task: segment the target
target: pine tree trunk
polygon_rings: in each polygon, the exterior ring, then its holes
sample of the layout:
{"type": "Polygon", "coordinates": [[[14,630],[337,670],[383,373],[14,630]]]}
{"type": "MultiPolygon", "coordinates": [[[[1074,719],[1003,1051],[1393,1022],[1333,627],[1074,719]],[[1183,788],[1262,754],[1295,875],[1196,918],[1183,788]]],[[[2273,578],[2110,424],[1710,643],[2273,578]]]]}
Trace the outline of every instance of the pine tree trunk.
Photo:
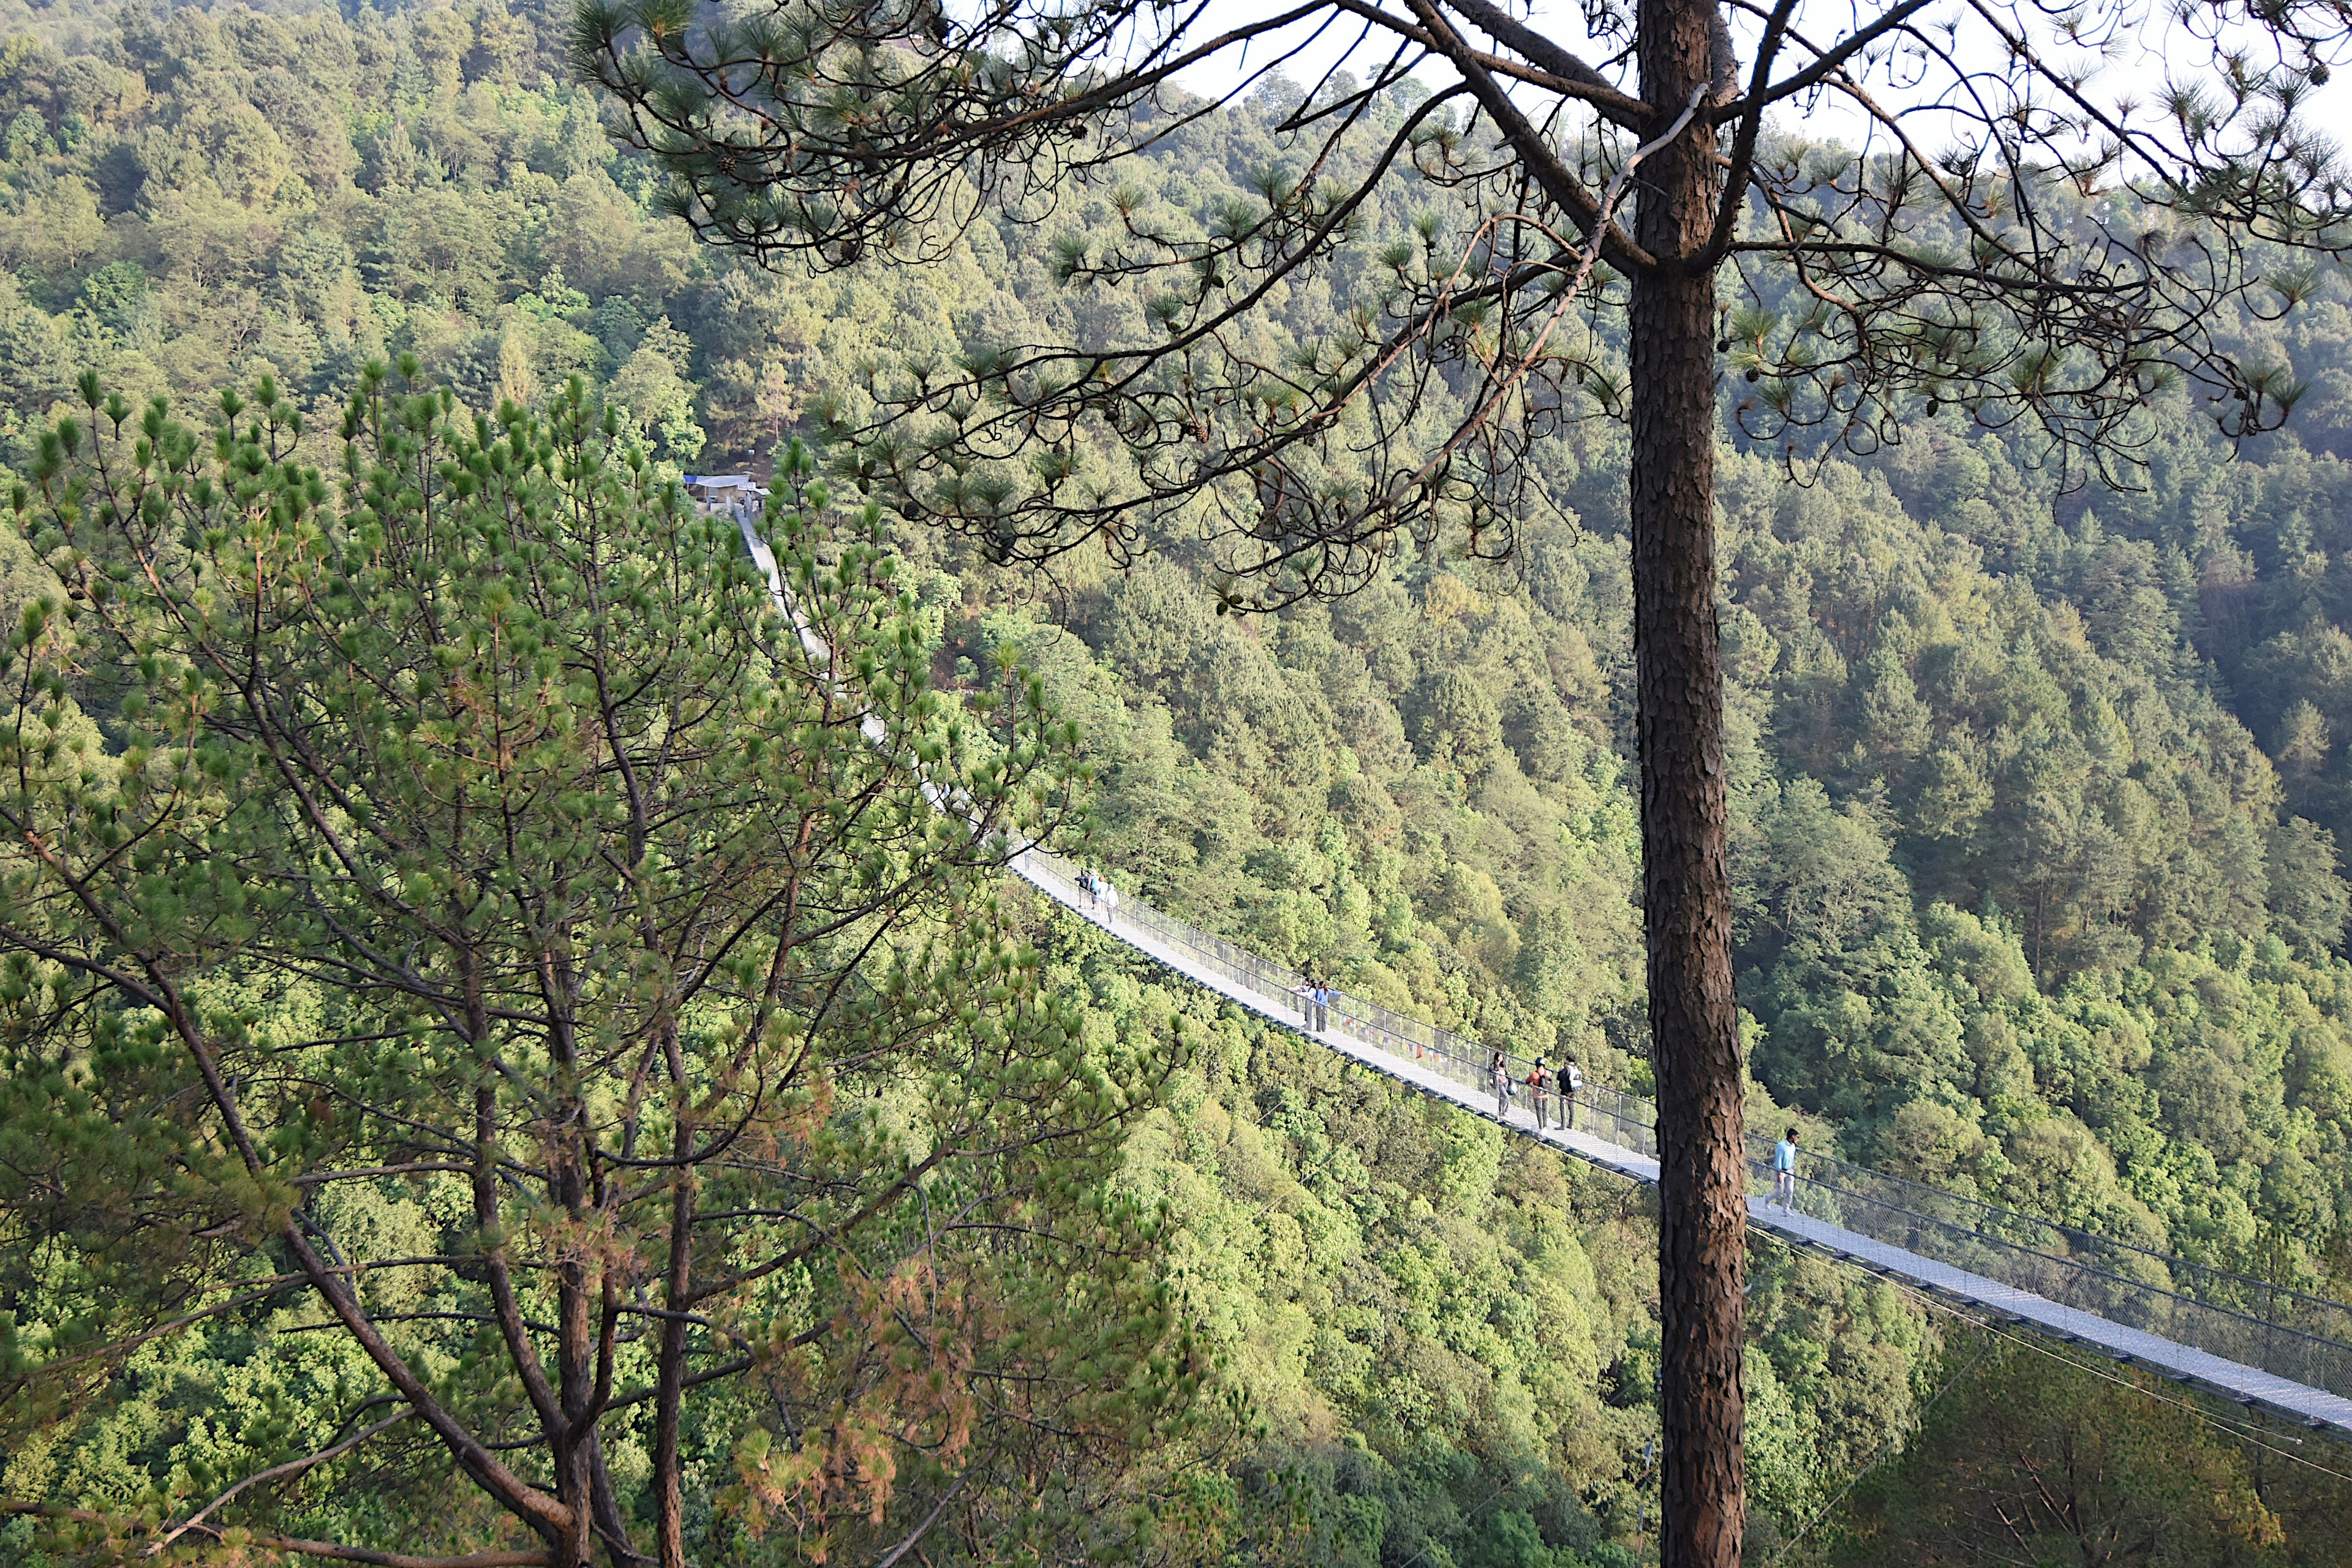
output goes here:
{"type": "MultiPolygon", "coordinates": [[[[1717,616],[1713,516],[1717,300],[1711,273],[1665,266],[1634,278],[1631,317],[1632,408],[1631,516],[1648,977],[1661,1158],[1662,1568],[1738,1568],[1744,1526],[1742,1344],[1745,1239],[1742,1075],[1731,972],[1722,681],[1717,616]]],[[[1696,254],[1706,242],[1718,190],[1712,134],[1696,125],[1641,165],[1635,239],[1659,258],[1696,254]]],[[[1644,100],[1675,113],[1708,78],[1712,0],[1642,0],[1638,49],[1644,100]]]]}

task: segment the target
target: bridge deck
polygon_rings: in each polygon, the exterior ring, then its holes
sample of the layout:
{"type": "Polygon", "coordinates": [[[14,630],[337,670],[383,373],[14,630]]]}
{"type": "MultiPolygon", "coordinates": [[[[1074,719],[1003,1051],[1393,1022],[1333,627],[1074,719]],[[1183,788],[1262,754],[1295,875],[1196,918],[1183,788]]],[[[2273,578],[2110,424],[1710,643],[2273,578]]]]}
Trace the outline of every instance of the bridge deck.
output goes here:
{"type": "MultiPolygon", "coordinates": [[[[2352,1436],[2352,1400],[2112,1321],[2003,1282],[1880,1241],[1803,1213],[1788,1214],[1752,1195],[1748,1200],[1749,1224],[1758,1229],[1847,1260],[2123,1362],[2210,1390],[2241,1404],[2264,1406],[2315,1428],[2352,1436]]],[[[1046,895],[1184,978],[1393,1079],[1628,1178],[1655,1184],[1656,1160],[1585,1131],[1537,1130],[1531,1110],[1514,1105],[1497,1118],[1492,1097],[1410,1057],[1361,1038],[1339,1026],[1314,1033],[1304,1029],[1297,1009],[1224,973],[1127,917],[1106,918],[1081,891],[1033,854],[1024,854],[1013,868],[1046,895]]]]}
{"type": "MultiPolygon", "coordinates": [[[[1496,1116],[1492,1097],[1421,1059],[1427,1027],[1390,1015],[1380,1030],[1412,1050],[1396,1050],[1355,1032],[1343,1016],[1339,1028],[1309,1032],[1265,962],[1144,910],[1108,919],[1048,856],[1033,848],[1014,856],[1011,868],[1040,890],[1180,975],[1392,1079],[1623,1176],[1654,1184],[1658,1167],[1648,1152],[1587,1132],[1537,1128],[1531,1111],[1511,1106],[1496,1116]]],[[[2243,1404],[2264,1405],[2317,1428],[2352,1436],[2352,1399],[2165,1338],[1806,1215],[1773,1212],[1760,1198],[1748,1198],[1749,1225],[2132,1363],[2206,1387],[2243,1404]]],[[[745,543],[814,665],[824,667],[830,653],[801,617],[748,509],[736,513],[745,543]]],[[[1621,1114],[1622,1103],[1592,1119],[1642,1139],[1649,1131],[1621,1114]]],[[[2347,1335],[2329,1339],[2293,1335],[2328,1352],[2344,1352],[2347,1335]]],[[[880,721],[868,716],[860,729],[877,746],[885,742],[880,721]]],[[[935,809],[950,810],[952,803],[926,783],[925,793],[935,809]]],[[[2341,1318],[2342,1305],[2320,1303],[2341,1318]]]]}

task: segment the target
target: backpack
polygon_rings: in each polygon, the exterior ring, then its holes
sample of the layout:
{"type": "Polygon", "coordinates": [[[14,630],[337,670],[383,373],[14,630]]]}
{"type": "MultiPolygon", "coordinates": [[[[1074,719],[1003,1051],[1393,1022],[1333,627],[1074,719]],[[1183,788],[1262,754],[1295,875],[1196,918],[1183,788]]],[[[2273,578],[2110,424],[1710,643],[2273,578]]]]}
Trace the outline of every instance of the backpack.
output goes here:
{"type": "Polygon", "coordinates": [[[1563,1082],[1567,1092],[1572,1095],[1580,1091],[1583,1081],[1580,1068],[1573,1063],[1569,1063],[1563,1070],[1563,1082]]]}

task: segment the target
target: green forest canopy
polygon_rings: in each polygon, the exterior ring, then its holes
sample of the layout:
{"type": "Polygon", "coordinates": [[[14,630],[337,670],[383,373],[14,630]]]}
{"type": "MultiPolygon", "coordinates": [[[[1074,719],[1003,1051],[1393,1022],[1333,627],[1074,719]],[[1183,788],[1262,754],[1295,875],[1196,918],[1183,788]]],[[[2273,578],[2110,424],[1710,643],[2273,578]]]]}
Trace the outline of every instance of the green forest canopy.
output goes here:
{"type": "MultiPolygon", "coordinates": [[[[1723,495],[1743,997],[1759,1096],[1873,1165],[2338,1297],[2352,1289],[2352,975],[2338,847],[2352,824],[2352,306],[2335,275],[2284,328],[2244,328],[2308,382],[2294,427],[2236,459],[2183,407],[2140,490],[2056,495],[2023,450],[1947,419],[1795,487],[1768,457],[1728,451],[1723,495]]],[[[21,475],[85,368],[138,404],[159,393],[192,411],[267,373],[306,411],[318,461],[367,362],[406,355],[473,409],[543,400],[582,374],[672,468],[740,462],[856,404],[877,368],[1142,319],[1116,289],[1059,288],[1053,242],[1114,221],[1106,198],[1074,197],[1047,228],[982,226],[930,271],[803,279],[758,273],[687,241],[561,67],[562,17],[490,4],[450,8],[18,10],[0,68],[0,458],[21,475]]],[[[1002,572],[942,539],[899,538],[943,687],[1018,658],[1039,675],[1097,772],[1090,853],[1170,909],[1451,1027],[1579,1054],[1600,1079],[1643,1084],[1619,433],[1594,421],[1549,444],[1543,500],[1509,566],[1412,560],[1342,603],[1243,622],[1213,614],[1207,567],[1181,537],[1132,573],[1075,560],[1052,580],[1002,572]]],[[[1243,1498],[1286,1463],[1328,1560],[1595,1563],[1638,1542],[1648,1433],[1642,1226],[1627,1195],[1412,1105],[1160,984],[1077,933],[1045,931],[1051,983],[1087,1008],[1100,1044],[1137,1048],[1186,1013],[1210,1043],[1126,1152],[1126,1181],[1186,1216],[1165,1258],[1265,1431],[1223,1465],[1243,1498]]],[[[1761,1259],[1751,1370],[1759,1529],[1792,1531],[1905,1430],[1949,1372],[1948,1334],[1912,1303],[1812,1265],[1761,1259]]],[[[157,1509],[274,1451],[223,1439],[268,1403],[266,1319],[153,1344],[103,1400],[17,1427],[0,1489],[157,1509]]],[[[1171,136],[1133,208],[1177,225],[1205,222],[1281,152],[1248,109],[1171,136]]],[[[2329,1538],[2282,1500],[2283,1542],[2233,1513],[2214,1524],[2249,1552],[2326,1555],[2329,1538]]],[[[1347,264],[1285,302],[1283,330],[1307,343],[1349,297],[1347,264]]],[[[28,552],[4,542],[9,613],[56,585],[28,552]]],[[[1402,188],[1366,222],[1371,244],[1415,210],[1402,188]]],[[[333,1511],[323,1484],[285,1505],[333,1511]]]]}

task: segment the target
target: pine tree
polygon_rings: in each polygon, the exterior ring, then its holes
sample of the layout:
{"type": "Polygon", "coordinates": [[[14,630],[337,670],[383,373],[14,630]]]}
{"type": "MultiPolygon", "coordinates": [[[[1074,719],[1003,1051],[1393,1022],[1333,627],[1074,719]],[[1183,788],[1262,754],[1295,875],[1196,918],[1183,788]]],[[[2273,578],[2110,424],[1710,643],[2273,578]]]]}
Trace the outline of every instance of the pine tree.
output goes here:
{"type": "Polygon", "coordinates": [[[239,1537],[269,1551],[404,1552],[440,1534],[458,1480],[509,1518],[509,1562],[611,1563],[682,1559],[689,1444],[730,1531],[870,1556],[938,1524],[949,1497],[1005,1539],[1097,1531],[1088,1463],[1180,1418],[1198,1377],[1147,1255],[1157,1220],[1108,1190],[1122,1134],[1165,1068],[1084,1047],[992,892],[1009,846],[1069,809],[1069,740],[1022,679],[955,710],[926,688],[927,651],[870,510],[835,521],[805,460],[786,461],[769,528],[799,626],[781,620],[731,522],[701,520],[573,384],[542,418],[509,405],[494,422],[373,368],[348,409],[338,479],[298,461],[299,413],[268,382],[205,433],[83,384],[88,414],[58,422],[15,508],[65,589],[29,606],[5,646],[10,704],[0,722],[1,1225],[69,1264],[12,1283],[0,1419],[70,1409],[148,1338],[307,1295],[314,1325],[346,1342],[348,1383],[287,1428],[244,1438],[247,1468],[147,1516],[49,1517],[57,1527],[155,1547],[239,1537]],[[272,1526],[275,1486],[406,1442],[425,1482],[395,1540],[317,1543],[272,1526]],[[998,1475],[1046,1468],[1073,1477],[1065,1507],[988,1515],[998,1475]],[[369,1194],[423,1218],[404,1247],[338,1226],[369,1194]],[[642,1483],[617,1480],[610,1456],[623,1436],[650,1461],[642,1483]]]}
{"type": "Polygon", "coordinates": [[[1671,1568],[1735,1563],[1741,1530],[1742,1070],[1733,986],[1714,514],[1719,373],[1728,364],[1747,383],[1729,412],[1748,438],[1796,462],[1825,444],[1887,445],[1924,411],[2037,429],[2061,461],[2098,472],[2149,433],[2141,410],[2184,379],[2217,403],[2232,435],[2273,426],[2300,394],[2285,368],[2241,355],[2226,334],[2241,302],[2263,312],[2309,289],[2302,258],[2342,251],[2347,191],[2303,109],[2347,46],[2341,0],[2195,7],[2167,42],[2176,69],[2203,40],[2209,70],[2147,99],[2096,88],[2106,39],[2140,23],[2118,0],[2081,10],[1888,0],[1862,7],[1601,0],[1584,10],[1604,68],[1495,0],[1307,0],[1241,17],[1145,0],[996,0],[967,15],[929,4],[778,0],[740,10],[673,0],[585,0],[575,54],[670,178],[673,205],[706,237],[775,261],[920,258],[980,212],[1031,226],[1081,190],[1116,213],[1099,232],[1057,238],[1054,272],[1067,284],[1129,289],[1146,331],[1123,342],[1010,342],[873,383],[874,415],[836,409],[845,469],[907,515],[971,534],[1002,557],[1044,558],[1091,540],[1131,556],[1155,517],[1211,517],[1235,605],[1264,607],[1365,584],[1395,548],[1507,553],[1544,437],[1593,415],[1631,426],[1629,493],[1651,1016],[1661,1140],[1664,1563],[1671,1568]],[[1179,84],[1216,69],[1248,85],[1343,36],[1363,46],[1309,90],[1273,89],[1277,155],[1253,174],[1256,198],[1160,218],[1118,175],[1211,108],[1179,84]],[[1371,279],[1318,343],[1276,356],[1252,329],[1271,300],[1330,270],[1371,279]],[[1768,115],[1809,113],[1828,101],[1864,129],[1854,147],[1769,135],[1768,115]],[[1409,174],[1423,180],[1411,217],[1379,199],[1409,174]]]}

